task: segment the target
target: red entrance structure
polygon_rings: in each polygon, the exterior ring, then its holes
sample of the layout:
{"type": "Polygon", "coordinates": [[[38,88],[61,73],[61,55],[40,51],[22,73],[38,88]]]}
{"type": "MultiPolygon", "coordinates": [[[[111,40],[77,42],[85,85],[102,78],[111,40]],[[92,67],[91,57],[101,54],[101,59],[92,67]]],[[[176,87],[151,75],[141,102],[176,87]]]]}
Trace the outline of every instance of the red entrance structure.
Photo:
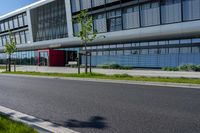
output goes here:
{"type": "Polygon", "coordinates": [[[38,65],[41,66],[65,66],[65,51],[63,50],[55,50],[48,49],[44,50],[38,50],[38,65]]]}

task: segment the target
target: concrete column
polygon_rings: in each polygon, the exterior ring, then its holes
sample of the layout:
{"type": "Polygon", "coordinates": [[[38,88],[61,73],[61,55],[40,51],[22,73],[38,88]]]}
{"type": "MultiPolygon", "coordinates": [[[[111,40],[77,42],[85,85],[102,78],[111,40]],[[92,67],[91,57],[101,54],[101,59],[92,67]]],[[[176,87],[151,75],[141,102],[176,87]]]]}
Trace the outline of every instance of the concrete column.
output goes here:
{"type": "Polygon", "coordinates": [[[74,33],[73,32],[73,28],[72,15],[71,8],[71,4],[70,0],[65,0],[66,13],[67,21],[68,32],[68,36],[72,38],[74,33]]]}
{"type": "Polygon", "coordinates": [[[27,43],[33,43],[33,36],[32,27],[31,20],[30,9],[28,9],[26,10],[27,16],[28,28],[29,34],[30,42],[27,43]]]}

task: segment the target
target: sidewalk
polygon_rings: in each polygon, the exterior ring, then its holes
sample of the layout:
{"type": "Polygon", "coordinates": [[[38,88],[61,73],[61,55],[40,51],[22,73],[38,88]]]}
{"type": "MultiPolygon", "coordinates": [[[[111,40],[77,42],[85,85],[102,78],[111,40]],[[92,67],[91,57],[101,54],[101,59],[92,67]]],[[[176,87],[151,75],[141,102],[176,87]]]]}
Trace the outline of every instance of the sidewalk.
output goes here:
{"type": "MultiPolygon", "coordinates": [[[[175,71],[171,71],[153,70],[141,70],[137,69],[133,70],[126,70],[108,69],[104,69],[94,68],[93,67],[92,72],[106,74],[110,75],[117,74],[126,74],[134,76],[138,76],[155,77],[162,77],[179,78],[181,77],[186,78],[200,78],[200,72],[187,72],[175,71]]],[[[77,73],[78,71],[78,69],[76,68],[58,67],[52,67],[34,66],[17,66],[17,71],[30,71],[39,72],[56,73],[77,73]]],[[[81,68],[81,72],[84,72],[84,68],[81,68]]]]}

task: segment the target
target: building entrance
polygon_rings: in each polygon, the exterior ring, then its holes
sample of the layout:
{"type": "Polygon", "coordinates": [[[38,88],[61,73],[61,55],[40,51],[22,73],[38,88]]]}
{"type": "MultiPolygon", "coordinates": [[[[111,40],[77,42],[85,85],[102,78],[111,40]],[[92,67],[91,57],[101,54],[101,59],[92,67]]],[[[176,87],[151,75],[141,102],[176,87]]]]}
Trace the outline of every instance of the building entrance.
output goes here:
{"type": "Polygon", "coordinates": [[[49,66],[49,55],[48,51],[39,51],[39,66],[49,66]]]}

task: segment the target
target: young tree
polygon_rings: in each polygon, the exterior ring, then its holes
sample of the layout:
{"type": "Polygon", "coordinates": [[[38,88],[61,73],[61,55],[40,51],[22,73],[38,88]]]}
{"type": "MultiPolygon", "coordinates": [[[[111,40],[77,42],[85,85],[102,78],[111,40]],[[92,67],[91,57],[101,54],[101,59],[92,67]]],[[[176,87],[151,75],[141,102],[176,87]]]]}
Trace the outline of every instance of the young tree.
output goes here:
{"type": "Polygon", "coordinates": [[[11,55],[17,50],[15,41],[13,37],[12,32],[9,32],[9,39],[6,43],[5,46],[4,51],[8,56],[8,70],[10,73],[11,69],[11,55]]]}
{"type": "Polygon", "coordinates": [[[90,16],[89,15],[87,10],[84,10],[82,11],[78,14],[77,21],[81,26],[81,28],[77,36],[81,38],[82,42],[83,45],[84,43],[85,51],[85,73],[87,74],[88,65],[88,61],[87,57],[89,53],[88,53],[87,49],[87,45],[88,43],[93,41],[96,37],[96,31],[93,31],[93,18],[90,16]]]}

